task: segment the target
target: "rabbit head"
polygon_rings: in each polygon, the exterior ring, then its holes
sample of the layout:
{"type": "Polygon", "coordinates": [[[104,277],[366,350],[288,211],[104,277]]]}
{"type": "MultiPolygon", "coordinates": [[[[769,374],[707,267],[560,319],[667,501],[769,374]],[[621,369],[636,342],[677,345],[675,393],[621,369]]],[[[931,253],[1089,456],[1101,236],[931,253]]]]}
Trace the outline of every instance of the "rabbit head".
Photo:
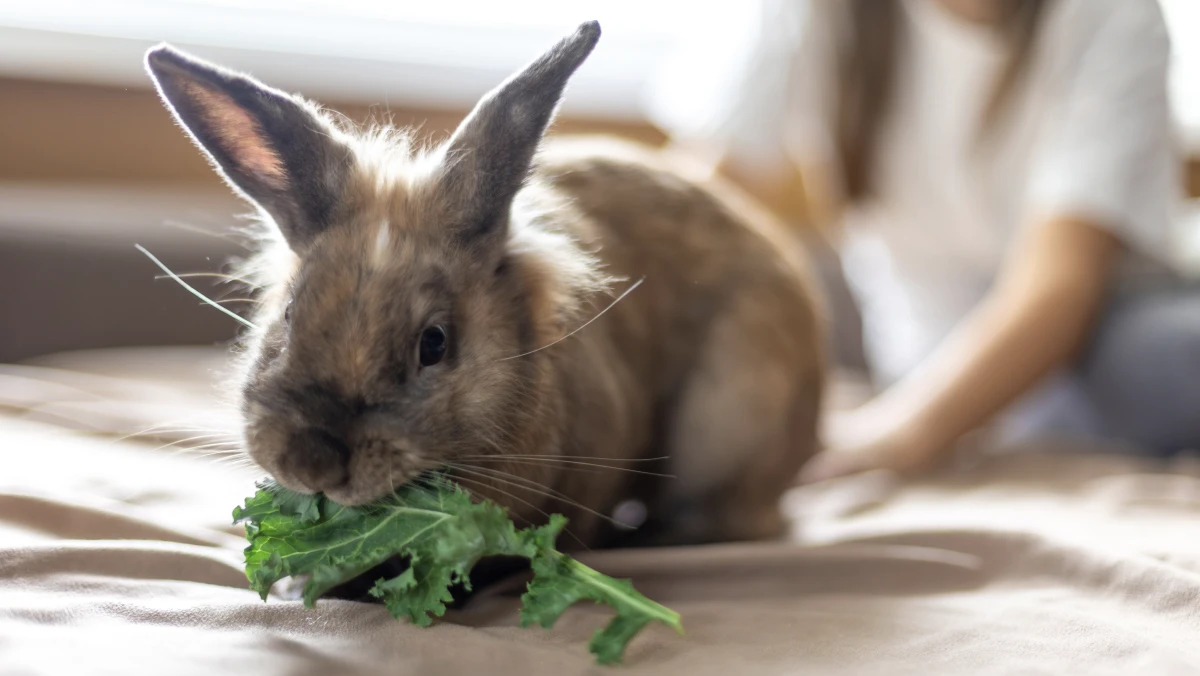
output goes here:
{"type": "Polygon", "coordinates": [[[322,492],[345,505],[375,500],[424,472],[467,455],[494,453],[544,440],[555,431],[543,419],[556,400],[546,392],[554,375],[546,354],[526,354],[558,336],[577,303],[578,290],[603,284],[592,260],[560,232],[521,233],[517,216],[533,159],[570,77],[594,48],[601,29],[592,21],[486,95],[444,144],[418,151],[381,133],[356,133],[305,100],[161,45],[147,52],[146,65],[168,107],[232,188],[256,205],[269,232],[262,255],[280,263],[266,277],[253,333],[248,336],[240,398],[248,455],[286,486],[304,492],[322,492]]]}

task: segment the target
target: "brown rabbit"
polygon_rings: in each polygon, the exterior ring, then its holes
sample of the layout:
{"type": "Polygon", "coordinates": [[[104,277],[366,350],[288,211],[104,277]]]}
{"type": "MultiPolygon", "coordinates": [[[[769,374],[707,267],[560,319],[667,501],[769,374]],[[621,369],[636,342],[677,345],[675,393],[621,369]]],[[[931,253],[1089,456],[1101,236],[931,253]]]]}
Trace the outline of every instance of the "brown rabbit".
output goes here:
{"type": "Polygon", "coordinates": [[[240,386],[246,448],[252,458],[288,487],[353,505],[377,499],[427,471],[447,467],[465,487],[505,505],[521,522],[539,522],[549,511],[567,514],[575,544],[615,545],[630,533],[608,517],[621,502],[640,501],[649,513],[637,539],[668,543],[764,538],[784,530],[778,500],[814,447],[822,381],[819,320],[803,263],[779,227],[729,189],[690,179],[663,154],[613,141],[558,141],[537,152],[568,79],[594,48],[601,30],[590,22],[483,98],[448,141],[429,150],[415,149],[395,131],[355,132],[300,98],[160,45],[147,54],[147,65],[165,101],[229,184],[259,208],[266,231],[253,269],[264,300],[246,340],[244,380],[240,386]],[[605,312],[600,312],[639,280],[643,283],[605,312]]]}

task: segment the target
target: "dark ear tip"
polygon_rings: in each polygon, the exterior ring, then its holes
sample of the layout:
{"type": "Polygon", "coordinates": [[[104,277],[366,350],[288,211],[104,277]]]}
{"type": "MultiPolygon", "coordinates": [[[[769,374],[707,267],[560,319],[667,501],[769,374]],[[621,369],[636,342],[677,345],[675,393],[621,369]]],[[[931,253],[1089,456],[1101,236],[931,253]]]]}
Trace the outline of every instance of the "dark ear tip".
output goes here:
{"type": "Polygon", "coordinates": [[[147,64],[158,65],[169,59],[178,52],[166,42],[160,42],[146,51],[145,56],[145,60],[147,64]]]}
{"type": "Polygon", "coordinates": [[[569,40],[570,43],[582,47],[589,53],[595,47],[601,35],[601,29],[598,21],[593,20],[584,23],[579,26],[574,34],[569,40]]]}
{"type": "Polygon", "coordinates": [[[601,28],[599,22],[595,20],[591,20],[580,25],[576,32],[578,36],[593,42],[599,39],[601,32],[601,28]]]}
{"type": "Polygon", "coordinates": [[[187,56],[183,53],[166,43],[159,43],[147,51],[144,59],[147,70],[153,75],[158,76],[165,68],[186,66],[188,62],[187,56]]]}
{"type": "Polygon", "coordinates": [[[555,50],[547,54],[556,60],[571,63],[570,70],[574,70],[594,49],[601,35],[601,29],[598,21],[593,20],[580,24],[574,33],[560,41],[555,50]]]}

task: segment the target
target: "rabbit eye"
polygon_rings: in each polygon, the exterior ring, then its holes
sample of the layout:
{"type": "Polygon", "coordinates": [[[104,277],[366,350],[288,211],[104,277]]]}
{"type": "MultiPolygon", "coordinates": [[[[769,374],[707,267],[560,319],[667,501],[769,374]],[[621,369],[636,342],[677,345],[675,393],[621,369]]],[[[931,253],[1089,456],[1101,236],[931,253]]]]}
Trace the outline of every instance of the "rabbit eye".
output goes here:
{"type": "Polygon", "coordinates": [[[283,318],[286,323],[290,323],[292,318],[293,302],[294,298],[290,296],[285,307],[283,318]]]}
{"type": "Polygon", "coordinates": [[[448,344],[448,337],[446,329],[441,325],[436,325],[426,328],[421,334],[419,346],[419,359],[422,367],[432,366],[442,361],[447,350],[448,344]]]}

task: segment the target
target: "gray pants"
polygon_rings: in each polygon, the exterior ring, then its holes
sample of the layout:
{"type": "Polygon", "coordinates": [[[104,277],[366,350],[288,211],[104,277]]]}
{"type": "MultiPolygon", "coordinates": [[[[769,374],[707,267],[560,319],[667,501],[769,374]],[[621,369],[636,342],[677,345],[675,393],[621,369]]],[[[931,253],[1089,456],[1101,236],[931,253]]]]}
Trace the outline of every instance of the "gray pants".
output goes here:
{"type": "Polygon", "coordinates": [[[1036,438],[1097,439],[1131,445],[1143,453],[1168,454],[1182,450],[1200,449],[1200,288],[1190,286],[1115,296],[1099,320],[1091,340],[1074,366],[1054,375],[1001,416],[1001,428],[1006,439],[1016,442],[1036,438]]]}

